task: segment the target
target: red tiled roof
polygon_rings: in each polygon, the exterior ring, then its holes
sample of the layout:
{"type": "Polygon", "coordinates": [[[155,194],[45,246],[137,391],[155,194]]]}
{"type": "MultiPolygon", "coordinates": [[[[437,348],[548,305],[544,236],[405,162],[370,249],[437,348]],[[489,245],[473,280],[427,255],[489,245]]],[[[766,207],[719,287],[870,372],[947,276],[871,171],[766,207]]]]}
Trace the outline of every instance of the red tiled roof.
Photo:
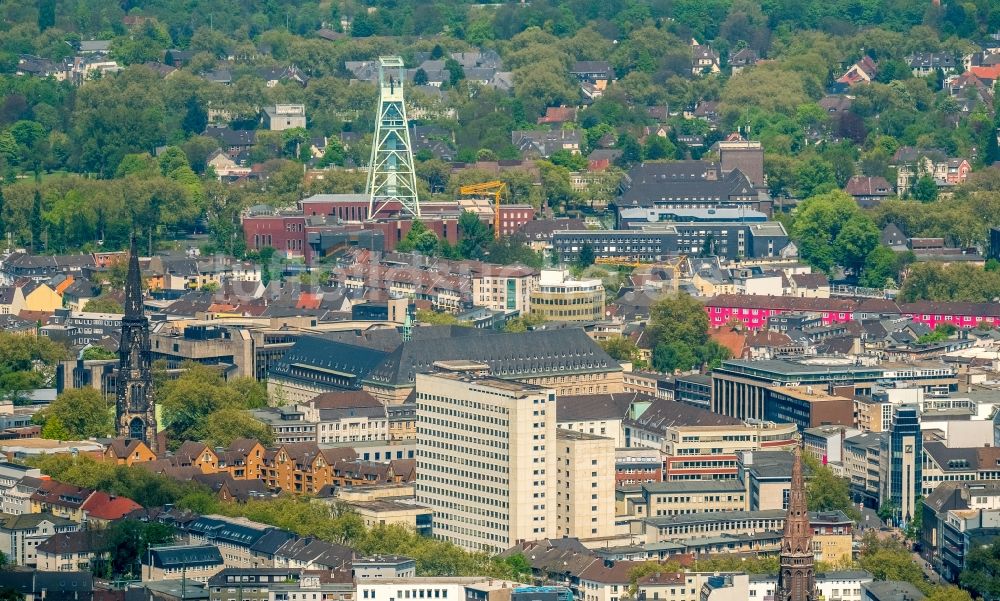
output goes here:
{"type": "Polygon", "coordinates": [[[101,491],[97,491],[85,501],[82,507],[90,517],[106,520],[117,520],[136,510],[142,509],[142,506],[127,497],[113,496],[101,491]]]}

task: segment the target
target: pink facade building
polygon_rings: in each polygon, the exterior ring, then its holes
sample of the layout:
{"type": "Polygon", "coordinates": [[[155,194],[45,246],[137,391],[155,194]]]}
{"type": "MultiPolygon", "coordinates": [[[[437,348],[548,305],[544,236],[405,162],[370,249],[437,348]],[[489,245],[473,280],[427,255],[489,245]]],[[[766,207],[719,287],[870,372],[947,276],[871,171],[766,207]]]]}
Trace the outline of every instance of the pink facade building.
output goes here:
{"type": "Polygon", "coordinates": [[[719,327],[734,321],[740,322],[750,329],[760,329],[766,327],[769,316],[792,311],[819,313],[825,325],[859,319],[875,315],[901,315],[933,328],[940,324],[950,324],[960,328],[971,328],[984,321],[994,325],[1000,324],[1000,303],[940,302],[921,301],[899,304],[889,300],[875,299],[856,300],[831,298],[824,299],[777,296],[741,295],[718,295],[707,300],[704,306],[712,327],[719,327]]]}

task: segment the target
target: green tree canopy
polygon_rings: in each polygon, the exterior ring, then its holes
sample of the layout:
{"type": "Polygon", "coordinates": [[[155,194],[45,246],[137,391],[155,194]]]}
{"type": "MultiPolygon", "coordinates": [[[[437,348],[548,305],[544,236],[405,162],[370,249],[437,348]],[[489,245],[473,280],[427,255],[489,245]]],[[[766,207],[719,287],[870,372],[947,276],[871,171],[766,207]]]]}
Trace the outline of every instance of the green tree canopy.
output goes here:
{"type": "Polygon", "coordinates": [[[64,440],[111,436],[113,432],[113,404],[96,389],[88,387],[68,389],[62,393],[49,405],[36,414],[35,421],[43,425],[43,435],[50,420],[55,420],[55,425],[50,426],[61,430],[50,431],[49,434],[58,434],[62,436],[45,436],[64,440]]]}

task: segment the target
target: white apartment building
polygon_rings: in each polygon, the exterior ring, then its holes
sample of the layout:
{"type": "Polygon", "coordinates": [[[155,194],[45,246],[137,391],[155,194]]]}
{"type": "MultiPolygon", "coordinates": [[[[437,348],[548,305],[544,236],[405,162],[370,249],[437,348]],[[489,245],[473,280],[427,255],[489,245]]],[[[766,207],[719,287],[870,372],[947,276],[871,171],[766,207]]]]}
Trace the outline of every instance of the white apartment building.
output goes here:
{"type": "Polygon", "coordinates": [[[473,293],[473,304],[494,310],[505,311],[517,311],[523,314],[529,313],[530,307],[530,294],[537,287],[539,280],[538,272],[530,268],[518,266],[491,266],[480,273],[472,276],[473,293]]]}
{"type": "Polygon", "coordinates": [[[37,488],[36,482],[41,476],[40,470],[36,468],[31,468],[8,462],[0,462],[0,513],[11,515],[18,515],[30,512],[30,496],[37,488]],[[22,485],[22,481],[25,477],[30,479],[22,485]]]}
{"type": "Polygon", "coordinates": [[[413,577],[409,578],[388,578],[370,579],[357,583],[357,601],[404,601],[411,600],[440,601],[499,601],[510,598],[510,593],[514,588],[522,585],[513,581],[491,579],[484,577],[413,577]]]}
{"type": "Polygon", "coordinates": [[[433,510],[434,535],[466,549],[496,553],[504,550],[523,540],[556,537],[556,395],[554,389],[458,372],[416,374],[417,430],[417,503],[433,510]]]}
{"type": "Polygon", "coordinates": [[[556,507],[557,519],[556,536],[575,537],[582,539],[611,536],[615,534],[615,441],[610,438],[578,431],[559,429],[556,436],[557,448],[557,484],[556,507]]]}

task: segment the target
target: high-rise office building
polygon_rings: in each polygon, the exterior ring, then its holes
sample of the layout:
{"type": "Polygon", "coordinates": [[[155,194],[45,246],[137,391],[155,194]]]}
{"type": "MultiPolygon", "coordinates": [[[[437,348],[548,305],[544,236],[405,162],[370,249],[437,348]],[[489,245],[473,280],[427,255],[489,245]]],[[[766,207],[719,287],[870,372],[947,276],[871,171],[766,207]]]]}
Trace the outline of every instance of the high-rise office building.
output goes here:
{"type": "Polygon", "coordinates": [[[556,395],[553,389],[512,381],[472,375],[475,366],[466,362],[440,362],[439,366],[448,371],[416,375],[417,429],[417,470],[416,493],[418,503],[433,510],[433,535],[467,549],[495,553],[509,548],[518,542],[558,536],[556,529],[556,395]]]}
{"type": "Polygon", "coordinates": [[[895,407],[888,435],[881,440],[880,461],[880,504],[894,507],[896,519],[908,522],[917,514],[917,497],[922,493],[922,471],[921,467],[922,447],[919,410],[917,405],[899,405],[895,407]]]}

